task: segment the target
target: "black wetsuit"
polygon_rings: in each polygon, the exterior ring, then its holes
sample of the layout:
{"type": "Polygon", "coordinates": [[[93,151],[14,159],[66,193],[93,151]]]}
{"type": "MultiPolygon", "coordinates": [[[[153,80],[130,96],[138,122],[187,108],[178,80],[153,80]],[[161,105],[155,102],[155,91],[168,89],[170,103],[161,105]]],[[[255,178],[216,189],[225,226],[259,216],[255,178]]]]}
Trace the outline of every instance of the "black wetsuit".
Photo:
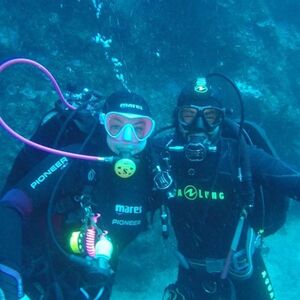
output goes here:
{"type": "MultiPolygon", "coordinates": [[[[39,299],[39,294],[43,294],[50,299],[55,299],[59,293],[63,293],[64,299],[86,299],[81,290],[90,291],[93,298],[101,287],[101,278],[89,273],[85,268],[70,261],[57,251],[47,233],[46,215],[48,203],[54,189],[58,185],[53,206],[54,215],[53,220],[54,231],[57,239],[63,249],[71,254],[68,244],[71,232],[80,230],[83,211],[78,200],[83,194],[89,197],[90,204],[94,213],[100,213],[99,225],[101,229],[107,230],[114,246],[113,257],[111,261],[112,267],[116,268],[118,255],[140,232],[146,228],[146,213],[149,208],[149,201],[152,181],[148,174],[147,153],[145,149],[137,158],[137,169],[135,174],[128,179],[121,178],[115,174],[113,164],[92,162],[71,159],[53,155],[49,155],[32,168],[27,174],[4,195],[0,201],[0,263],[16,270],[22,274],[26,293],[34,299],[39,299]],[[61,289],[57,291],[56,282],[61,289]]],[[[102,132],[102,139],[97,132],[97,138],[84,148],[83,154],[102,156],[109,156],[113,155],[107,146],[102,132]]],[[[82,146],[78,145],[73,145],[64,149],[75,153],[82,146]]],[[[98,299],[109,299],[110,288],[106,288],[105,295],[98,299]]]]}
{"type": "MultiPolygon", "coordinates": [[[[258,248],[253,256],[253,264],[254,268],[252,276],[247,279],[238,280],[229,274],[226,279],[221,280],[220,276],[224,268],[225,263],[244,203],[241,199],[237,179],[236,153],[237,154],[236,140],[222,137],[218,145],[216,153],[209,153],[206,159],[201,162],[192,162],[186,159],[184,152],[169,152],[170,158],[171,171],[176,185],[176,198],[167,200],[171,218],[177,240],[179,255],[181,263],[179,267],[178,279],[175,285],[169,285],[169,300],[177,299],[192,300],[208,299],[219,300],[229,300],[233,299],[244,300],[262,300],[275,299],[274,292],[258,248]]],[[[294,170],[278,159],[255,147],[246,147],[251,167],[254,188],[260,184],[271,189],[276,193],[300,198],[300,173],[294,170]]],[[[238,249],[245,247],[246,239],[246,234],[258,204],[255,203],[254,210],[247,219],[243,230],[238,249]]],[[[163,147],[170,139],[163,141],[156,141],[163,147]]],[[[180,144],[174,139],[170,146],[180,144]]]]}

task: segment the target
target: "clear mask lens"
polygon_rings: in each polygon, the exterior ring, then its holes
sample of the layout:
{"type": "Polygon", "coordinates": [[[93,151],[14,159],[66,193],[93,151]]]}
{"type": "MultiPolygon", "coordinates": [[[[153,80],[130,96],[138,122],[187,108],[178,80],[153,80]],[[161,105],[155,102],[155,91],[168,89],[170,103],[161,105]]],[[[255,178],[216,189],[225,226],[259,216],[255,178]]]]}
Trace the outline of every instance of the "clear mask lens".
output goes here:
{"type": "Polygon", "coordinates": [[[130,135],[133,135],[137,141],[144,141],[150,136],[154,129],[155,124],[153,119],[149,117],[131,114],[127,114],[114,112],[110,112],[105,115],[104,120],[104,125],[107,132],[110,136],[114,138],[118,138],[122,136],[127,140],[130,135]]]}
{"type": "Polygon", "coordinates": [[[178,116],[178,117],[180,124],[187,126],[191,125],[195,122],[197,118],[202,117],[203,121],[210,127],[212,128],[218,126],[222,121],[224,117],[224,110],[219,108],[213,107],[199,107],[191,105],[192,106],[185,106],[179,109],[178,116]]]}

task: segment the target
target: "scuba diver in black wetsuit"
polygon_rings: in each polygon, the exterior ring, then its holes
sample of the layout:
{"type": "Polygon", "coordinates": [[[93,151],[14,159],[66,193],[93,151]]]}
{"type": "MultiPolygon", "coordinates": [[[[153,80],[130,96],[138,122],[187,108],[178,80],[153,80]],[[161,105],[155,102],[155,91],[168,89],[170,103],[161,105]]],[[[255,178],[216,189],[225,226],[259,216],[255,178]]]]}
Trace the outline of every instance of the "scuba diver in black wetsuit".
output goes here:
{"type": "Polygon", "coordinates": [[[245,129],[249,125],[242,119],[237,123],[227,117],[225,108],[220,99],[220,89],[213,86],[215,76],[220,76],[233,87],[241,100],[238,90],[232,82],[221,74],[212,74],[205,77],[201,77],[189,83],[180,93],[174,115],[176,129],[163,131],[155,139],[154,143],[162,160],[157,166],[156,184],[161,193],[164,205],[168,206],[171,221],[177,241],[178,250],[177,254],[180,261],[177,282],[166,287],[163,300],[237,300],[264,300],[275,299],[274,292],[260,252],[264,232],[263,229],[273,224],[263,224],[267,221],[277,222],[276,214],[271,219],[268,215],[268,205],[271,210],[273,200],[280,195],[281,205],[285,201],[284,196],[300,198],[300,173],[258,147],[249,145],[249,138],[245,129]],[[274,199],[270,198],[263,203],[260,193],[264,189],[270,189],[274,194],[274,199]]]}
{"type": "MultiPolygon", "coordinates": [[[[96,114],[94,125],[85,141],[81,144],[66,145],[61,149],[70,154],[78,153],[87,160],[74,159],[67,156],[47,155],[28,170],[15,175],[23,174],[22,178],[12,186],[12,175],[0,202],[0,299],[12,300],[17,299],[81,299],[109,299],[120,252],[147,226],[146,213],[150,206],[150,195],[152,187],[151,170],[149,170],[149,148],[146,141],[154,130],[155,123],[151,117],[148,105],[142,97],[134,93],[122,91],[114,93],[105,100],[101,113],[96,114]],[[107,163],[98,162],[93,155],[105,156],[107,163]]],[[[24,160],[29,152],[23,151],[17,162],[24,160]]],[[[34,139],[40,141],[48,136],[41,136],[37,133],[34,139]]],[[[53,120],[46,120],[45,126],[53,120]]],[[[18,171],[18,166],[14,166],[13,170],[18,171]]]]}

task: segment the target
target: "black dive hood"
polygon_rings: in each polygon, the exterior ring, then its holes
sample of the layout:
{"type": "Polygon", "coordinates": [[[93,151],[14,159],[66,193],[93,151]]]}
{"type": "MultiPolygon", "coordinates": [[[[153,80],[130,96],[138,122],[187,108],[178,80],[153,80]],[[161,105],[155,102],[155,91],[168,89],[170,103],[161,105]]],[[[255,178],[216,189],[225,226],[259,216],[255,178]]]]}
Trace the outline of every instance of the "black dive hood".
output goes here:
{"type": "Polygon", "coordinates": [[[178,118],[178,109],[183,106],[188,105],[186,106],[193,105],[202,107],[209,106],[216,107],[220,109],[225,109],[225,114],[236,120],[240,125],[240,133],[242,131],[244,120],[244,104],[239,90],[235,84],[227,77],[220,73],[211,73],[204,77],[199,77],[188,83],[182,90],[177,99],[177,107],[174,113],[174,122],[178,139],[183,142],[180,136],[178,118]]]}
{"type": "MultiPolygon", "coordinates": [[[[239,130],[235,137],[238,139],[242,136],[244,120],[244,105],[242,97],[239,90],[233,81],[226,76],[220,73],[210,73],[203,78],[207,80],[207,84],[214,92],[210,94],[218,104],[217,106],[221,108],[225,108],[226,116],[230,117],[237,121],[239,130]],[[227,94],[229,96],[223,96],[227,94]]],[[[162,133],[166,133],[166,131],[170,131],[175,129],[178,140],[181,144],[183,141],[178,134],[178,120],[177,122],[178,107],[174,110],[173,119],[173,125],[165,126],[155,132],[153,136],[154,137],[160,136],[162,133]]]]}
{"type": "MultiPolygon", "coordinates": [[[[207,87],[213,91],[210,95],[221,105],[226,108],[225,118],[222,124],[222,132],[229,132],[229,135],[237,140],[237,177],[239,182],[251,180],[251,174],[248,160],[245,153],[246,142],[243,136],[244,114],[244,105],[241,94],[234,82],[226,76],[220,73],[210,73],[204,77],[207,87]]],[[[175,126],[171,126],[165,127],[157,131],[154,136],[161,138],[158,136],[168,135],[168,131],[175,128],[175,132],[177,140],[167,145],[165,150],[172,152],[185,152],[185,142],[179,132],[177,117],[177,109],[174,115],[175,126]]],[[[213,147],[211,151],[216,151],[213,147]]],[[[160,145],[154,145],[155,146],[160,147],[160,145]]]]}
{"type": "Polygon", "coordinates": [[[238,122],[239,126],[239,130],[237,138],[240,139],[242,135],[244,123],[244,103],[240,92],[238,88],[234,82],[226,76],[220,73],[211,73],[206,76],[208,83],[214,91],[215,97],[223,104],[226,109],[226,114],[231,116],[238,122]],[[226,95],[224,97],[221,95],[226,95]]]}

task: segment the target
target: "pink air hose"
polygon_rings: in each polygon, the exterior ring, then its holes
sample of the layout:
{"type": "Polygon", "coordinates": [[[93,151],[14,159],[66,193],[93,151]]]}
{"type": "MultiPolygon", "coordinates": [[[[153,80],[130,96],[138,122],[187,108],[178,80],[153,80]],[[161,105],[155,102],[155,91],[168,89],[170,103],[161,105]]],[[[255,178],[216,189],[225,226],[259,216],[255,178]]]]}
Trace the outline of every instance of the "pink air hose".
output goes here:
{"type": "MultiPolygon", "coordinates": [[[[112,162],[114,158],[112,157],[100,157],[84,155],[79,154],[70,152],[63,151],[41,145],[30,140],[19,134],[15,131],[4,121],[2,117],[0,117],[0,125],[11,135],[15,138],[24,143],[39,150],[47,152],[51,154],[60,155],[72,158],[79,159],[94,161],[108,162],[112,162]]],[[[65,99],[57,82],[51,73],[43,66],[35,61],[29,59],[21,58],[17,58],[7,61],[0,65],[0,74],[6,69],[11,66],[17,64],[28,64],[38,68],[40,70],[49,78],[52,83],[54,88],[62,102],[71,110],[77,109],[70,104],[65,99]]]]}

